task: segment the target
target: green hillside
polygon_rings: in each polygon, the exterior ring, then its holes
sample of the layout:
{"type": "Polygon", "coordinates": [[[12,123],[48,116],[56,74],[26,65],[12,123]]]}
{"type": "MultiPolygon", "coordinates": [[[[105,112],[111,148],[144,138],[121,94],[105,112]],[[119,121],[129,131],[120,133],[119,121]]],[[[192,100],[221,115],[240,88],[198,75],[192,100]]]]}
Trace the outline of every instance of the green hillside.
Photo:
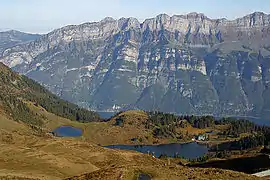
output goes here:
{"type": "Polygon", "coordinates": [[[86,110],[66,101],[62,100],[56,96],[34,81],[29,79],[14,72],[0,62],[0,107],[9,115],[15,120],[24,122],[28,124],[38,125],[42,125],[42,118],[37,115],[30,110],[25,102],[31,101],[37,106],[41,106],[47,111],[55,114],[59,116],[67,118],[71,120],[83,122],[95,121],[99,121],[101,119],[97,113],[86,110]]]}

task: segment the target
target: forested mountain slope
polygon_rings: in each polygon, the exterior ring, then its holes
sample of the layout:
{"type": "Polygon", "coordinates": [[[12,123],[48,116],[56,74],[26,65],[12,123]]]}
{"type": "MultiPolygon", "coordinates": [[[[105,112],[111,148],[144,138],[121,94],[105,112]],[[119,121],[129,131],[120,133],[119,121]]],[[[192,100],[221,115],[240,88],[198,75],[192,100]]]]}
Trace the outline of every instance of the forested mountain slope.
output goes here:
{"type": "Polygon", "coordinates": [[[4,110],[6,114],[10,115],[14,120],[36,125],[42,125],[42,117],[39,117],[31,111],[27,105],[27,102],[33,102],[36,106],[40,105],[47,111],[55,114],[69,119],[83,122],[90,121],[96,121],[100,120],[99,115],[95,113],[79,107],[78,106],[68,102],[61,99],[44,88],[34,81],[24,76],[19,75],[11,70],[6,66],[0,63],[0,107],[4,110]]]}

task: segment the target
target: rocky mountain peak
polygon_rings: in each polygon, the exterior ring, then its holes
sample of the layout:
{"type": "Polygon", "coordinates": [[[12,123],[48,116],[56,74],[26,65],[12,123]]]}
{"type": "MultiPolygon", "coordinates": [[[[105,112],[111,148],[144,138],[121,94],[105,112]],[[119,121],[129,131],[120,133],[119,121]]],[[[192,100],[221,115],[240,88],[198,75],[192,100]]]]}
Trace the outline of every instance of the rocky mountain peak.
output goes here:
{"type": "Polygon", "coordinates": [[[170,16],[167,14],[163,13],[158,15],[153,19],[156,19],[156,21],[160,21],[164,23],[166,21],[170,20],[170,16]]]}
{"type": "Polygon", "coordinates": [[[105,18],[100,21],[105,23],[108,22],[116,21],[114,18],[110,17],[105,17],[105,18]]]}
{"type": "Polygon", "coordinates": [[[232,22],[236,23],[239,27],[257,27],[266,26],[270,24],[270,15],[268,15],[262,12],[255,12],[251,14],[250,14],[232,21],[232,22]]]}
{"type": "Polygon", "coordinates": [[[129,18],[120,18],[118,21],[119,28],[122,30],[127,30],[132,28],[136,29],[140,29],[140,22],[135,18],[131,17],[129,18]]]}
{"type": "Polygon", "coordinates": [[[214,21],[208,18],[208,17],[201,13],[197,13],[193,12],[185,15],[173,15],[171,18],[169,15],[165,14],[161,14],[154,18],[149,19],[145,20],[142,26],[144,31],[147,27],[151,30],[160,30],[162,27],[169,31],[173,32],[178,31],[182,33],[193,32],[197,31],[198,27],[202,27],[202,31],[205,33],[209,33],[210,26],[214,26],[214,21]]]}
{"type": "Polygon", "coordinates": [[[9,31],[0,32],[2,34],[8,34],[13,35],[18,34],[22,34],[24,33],[16,30],[7,30],[9,31]]]}
{"type": "Polygon", "coordinates": [[[141,24],[136,18],[121,18],[118,20],[116,20],[111,17],[107,17],[98,22],[89,23],[85,23],[77,26],[73,25],[64,27],[56,30],[48,35],[57,38],[61,37],[63,41],[69,42],[75,40],[86,39],[90,39],[105,38],[113,34],[118,32],[120,30],[137,29],[143,32],[148,28],[151,31],[159,31],[163,28],[169,31],[173,32],[177,31],[185,34],[189,32],[192,33],[196,33],[211,34],[210,31],[212,30],[217,32],[221,29],[228,27],[242,28],[250,28],[255,27],[266,26],[270,24],[270,16],[262,12],[255,12],[246,16],[231,21],[226,19],[218,19],[214,20],[209,18],[202,13],[193,12],[185,15],[176,15],[170,16],[166,14],[160,14],[153,18],[147,19],[141,24]]]}
{"type": "Polygon", "coordinates": [[[209,18],[202,13],[192,12],[190,13],[189,13],[186,15],[185,15],[187,19],[202,19],[209,18]]]}

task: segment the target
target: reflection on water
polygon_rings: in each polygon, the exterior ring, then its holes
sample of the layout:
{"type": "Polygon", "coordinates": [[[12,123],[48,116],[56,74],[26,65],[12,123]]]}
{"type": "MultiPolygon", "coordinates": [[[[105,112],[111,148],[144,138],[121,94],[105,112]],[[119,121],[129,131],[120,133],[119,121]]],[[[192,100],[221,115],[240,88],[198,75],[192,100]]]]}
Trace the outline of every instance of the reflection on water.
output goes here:
{"type": "Polygon", "coordinates": [[[140,173],[138,179],[136,180],[151,180],[151,178],[148,174],[142,173],[140,173]]]}
{"type": "Polygon", "coordinates": [[[97,112],[100,116],[101,118],[105,119],[109,119],[110,118],[118,112],[97,112]]]}
{"type": "Polygon", "coordinates": [[[70,126],[63,126],[59,127],[52,132],[56,135],[54,136],[63,137],[77,137],[82,135],[82,131],[81,129],[70,126]]]}
{"type": "Polygon", "coordinates": [[[139,152],[152,154],[156,157],[159,157],[160,155],[164,155],[172,157],[177,156],[175,155],[188,159],[193,159],[204,156],[208,151],[208,149],[206,145],[202,145],[195,142],[191,142],[193,143],[179,144],[173,144],[153,145],[117,145],[105,146],[108,148],[112,148],[128,150],[134,150],[139,152]]]}

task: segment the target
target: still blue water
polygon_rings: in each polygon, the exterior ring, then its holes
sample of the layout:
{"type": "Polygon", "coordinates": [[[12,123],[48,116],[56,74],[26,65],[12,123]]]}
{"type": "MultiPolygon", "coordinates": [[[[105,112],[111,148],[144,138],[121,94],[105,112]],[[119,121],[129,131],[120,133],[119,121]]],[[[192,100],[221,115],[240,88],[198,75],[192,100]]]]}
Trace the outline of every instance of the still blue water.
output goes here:
{"type": "Polygon", "coordinates": [[[204,156],[208,151],[208,147],[206,145],[202,145],[194,142],[190,143],[182,144],[173,144],[153,145],[118,145],[104,146],[108,148],[129,150],[133,150],[144,153],[149,153],[154,154],[155,157],[159,157],[161,154],[173,157],[177,154],[178,156],[183,157],[187,159],[193,159],[204,156]]]}
{"type": "MultiPolygon", "coordinates": [[[[270,126],[270,119],[263,119],[255,117],[245,116],[223,116],[227,118],[229,117],[234,118],[239,120],[242,119],[247,120],[254,123],[258,125],[261,125],[270,126]]],[[[219,120],[223,118],[224,117],[215,117],[216,120],[219,120]]]]}
{"type": "Polygon", "coordinates": [[[110,118],[118,112],[97,112],[100,116],[101,118],[108,119],[110,118]]]}
{"type": "Polygon", "coordinates": [[[268,119],[253,118],[251,117],[236,117],[234,118],[241,119],[245,119],[250,121],[258,125],[261,125],[270,126],[270,120],[268,119]]]}
{"type": "Polygon", "coordinates": [[[82,135],[82,131],[81,129],[70,126],[63,126],[59,127],[52,132],[56,135],[54,136],[63,137],[77,137],[82,135]]]}
{"type": "Polygon", "coordinates": [[[147,174],[142,173],[140,174],[139,175],[138,180],[151,180],[151,177],[147,174]]]}
{"type": "MultiPolygon", "coordinates": [[[[246,116],[247,117],[243,116],[242,117],[240,116],[227,116],[230,117],[238,119],[245,119],[255,123],[259,125],[265,125],[270,126],[270,119],[262,119],[254,117],[246,116]]],[[[102,117],[100,118],[108,119],[110,118],[118,112],[105,112],[99,111],[101,112],[96,112],[102,117]]],[[[221,117],[215,117],[215,119],[218,119],[216,120],[223,118],[221,117]]],[[[177,115],[179,114],[174,114],[177,115]]]]}

